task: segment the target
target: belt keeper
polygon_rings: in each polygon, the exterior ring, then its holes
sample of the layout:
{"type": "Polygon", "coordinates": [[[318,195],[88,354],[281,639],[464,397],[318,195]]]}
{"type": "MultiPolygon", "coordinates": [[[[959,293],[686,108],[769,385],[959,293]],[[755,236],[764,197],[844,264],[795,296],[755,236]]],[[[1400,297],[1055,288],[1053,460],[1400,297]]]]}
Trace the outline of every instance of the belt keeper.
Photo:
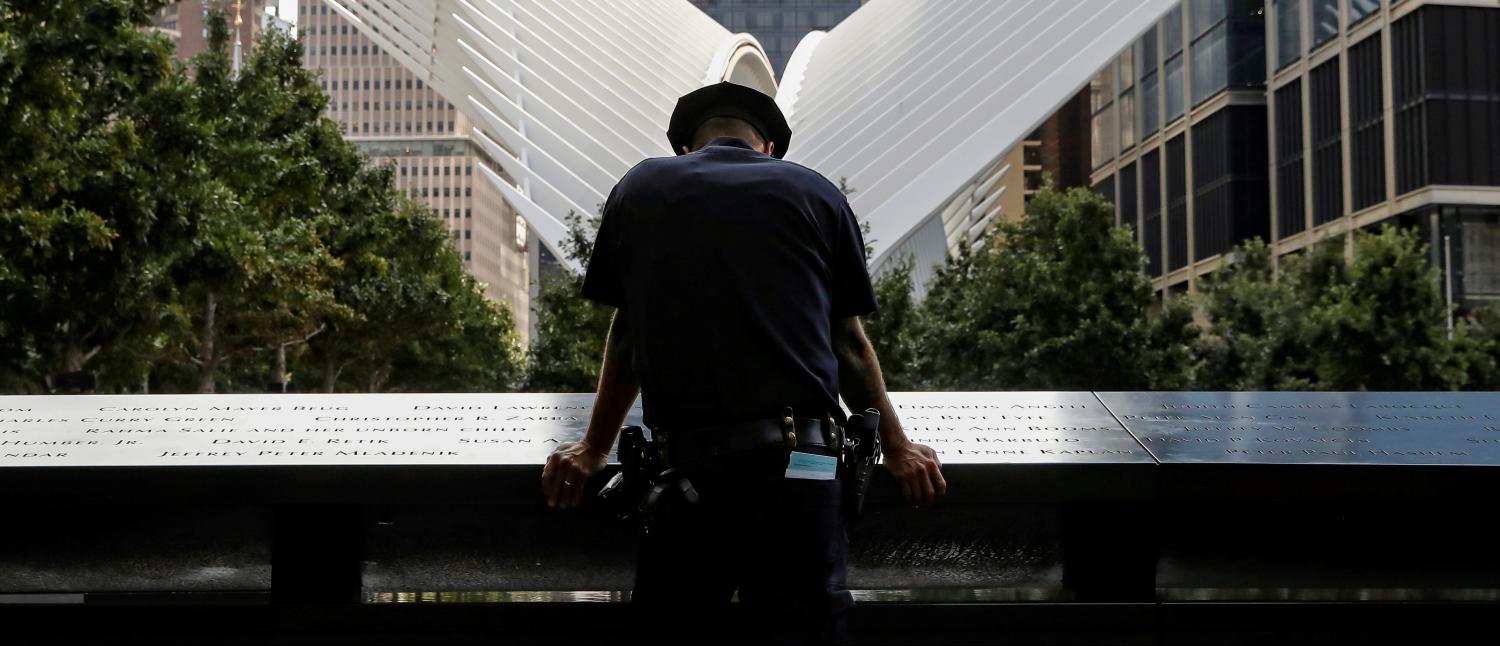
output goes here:
{"type": "Polygon", "coordinates": [[[792,407],[784,407],[782,420],[784,432],[784,438],[786,446],[790,449],[795,449],[797,440],[795,429],[795,419],[792,407]]]}

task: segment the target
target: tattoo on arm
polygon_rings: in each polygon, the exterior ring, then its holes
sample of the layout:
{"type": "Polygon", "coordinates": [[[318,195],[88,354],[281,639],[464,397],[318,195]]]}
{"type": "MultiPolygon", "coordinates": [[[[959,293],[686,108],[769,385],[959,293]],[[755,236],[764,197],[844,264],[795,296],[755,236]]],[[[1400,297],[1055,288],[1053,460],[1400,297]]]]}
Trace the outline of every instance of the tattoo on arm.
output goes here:
{"type": "Polygon", "coordinates": [[[871,407],[881,412],[880,434],[882,443],[888,450],[903,446],[908,442],[895,411],[888,398],[878,359],[857,318],[850,317],[836,323],[834,336],[835,352],[839,362],[839,377],[841,394],[851,409],[857,412],[871,407]]]}

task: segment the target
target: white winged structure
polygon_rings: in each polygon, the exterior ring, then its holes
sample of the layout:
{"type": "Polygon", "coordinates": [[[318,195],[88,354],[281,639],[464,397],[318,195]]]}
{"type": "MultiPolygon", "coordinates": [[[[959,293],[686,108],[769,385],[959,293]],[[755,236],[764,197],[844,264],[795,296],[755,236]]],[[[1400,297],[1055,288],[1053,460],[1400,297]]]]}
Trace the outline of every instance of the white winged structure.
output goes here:
{"type": "Polygon", "coordinates": [[[795,132],[787,157],[852,186],[851,205],[870,222],[876,273],[897,257],[911,255],[919,269],[940,261],[955,241],[986,226],[1003,155],[1084,85],[1097,70],[1172,7],[1177,0],[871,0],[830,31],[810,33],[796,48],[779,84],[759,43],[751,35],[731,33],[685,0],[325,0],[365,34],[444,95],[478,126],[472,136],[504,172],[484,172],[554,253],[566,234],[565,217],[594,213],[619,177],[645,157],[671,155],[663,133],[678,95],[726,79],[775,95],[795,132]]]}

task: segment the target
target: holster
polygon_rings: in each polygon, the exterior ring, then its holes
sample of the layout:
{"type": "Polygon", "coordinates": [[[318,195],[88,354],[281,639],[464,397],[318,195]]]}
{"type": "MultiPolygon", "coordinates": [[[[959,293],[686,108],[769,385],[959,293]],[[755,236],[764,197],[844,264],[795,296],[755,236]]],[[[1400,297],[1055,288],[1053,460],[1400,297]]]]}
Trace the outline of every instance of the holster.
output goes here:
{"type": "Polygon", "coordinates": [[[631,522],[641,519],[645,510],[646,499],[656,482],[657,477],[661,472],[661,457],[655,443],[640,426],[627,426],[622,429],[618,445],[619,470],[599,492],[599,496],[616,517],[624,521],[631,522]]]}
{"type": "Polygon", "coordinates": [[[660,447],[640,426],[627,426],[622,428],[618,452],[620,469],[601,490],[599,495],[617,518],[628,523],[638,523],[644,532],[649,533],[653,525],[663,520],[663,510],[670,506],[662,504],[664,496],[680,496],[689,503],[698,502],[698,494],[690,482],[680,471],[673,469],[664,470],[660,447]]]}
{"type": "Polygon", "coordinates": [[[881,415],[876,409],[870,408],[861,413],[850,415],[845,428],[843,453],[840,461],[842,489],[842,509],[846,525],[850,525],[859,518],[872,475],[880,457],[878,429],[881,415]]]}

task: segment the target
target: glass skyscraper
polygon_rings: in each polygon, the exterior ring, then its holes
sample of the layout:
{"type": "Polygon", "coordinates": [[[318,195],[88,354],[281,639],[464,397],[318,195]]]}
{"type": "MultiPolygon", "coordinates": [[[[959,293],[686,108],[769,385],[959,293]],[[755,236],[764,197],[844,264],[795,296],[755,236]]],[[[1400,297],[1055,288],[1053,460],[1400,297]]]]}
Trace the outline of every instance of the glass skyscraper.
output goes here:
{"type": "Polygon", "coordinates": [[[1116,203],[1118,220],[1134,228],[1148,256],[1148,272],[1159,289],[1182,293],[1219,266],[1234,245],[1252,236],[1266,239],[1277,255],[1293,254],[1320,240],[1390,223],[1422,231],[1434,264],[1451,274],[1456,304],[1471,306],[1500,299],[1500,55],[1500,8],[1437,0],[1186,0],[1099,72],[1091,84],[1093,186],[1116,203]]]}
{"type": "Polygon", "coordinates": [[[782,73],[795,47],[806,34],[813,30],[829,30],[861,6],[860,0],[692,0],[693,3],[732,32],[747,32],[755,36],[765,50],[778,76],[782,73]]]}

